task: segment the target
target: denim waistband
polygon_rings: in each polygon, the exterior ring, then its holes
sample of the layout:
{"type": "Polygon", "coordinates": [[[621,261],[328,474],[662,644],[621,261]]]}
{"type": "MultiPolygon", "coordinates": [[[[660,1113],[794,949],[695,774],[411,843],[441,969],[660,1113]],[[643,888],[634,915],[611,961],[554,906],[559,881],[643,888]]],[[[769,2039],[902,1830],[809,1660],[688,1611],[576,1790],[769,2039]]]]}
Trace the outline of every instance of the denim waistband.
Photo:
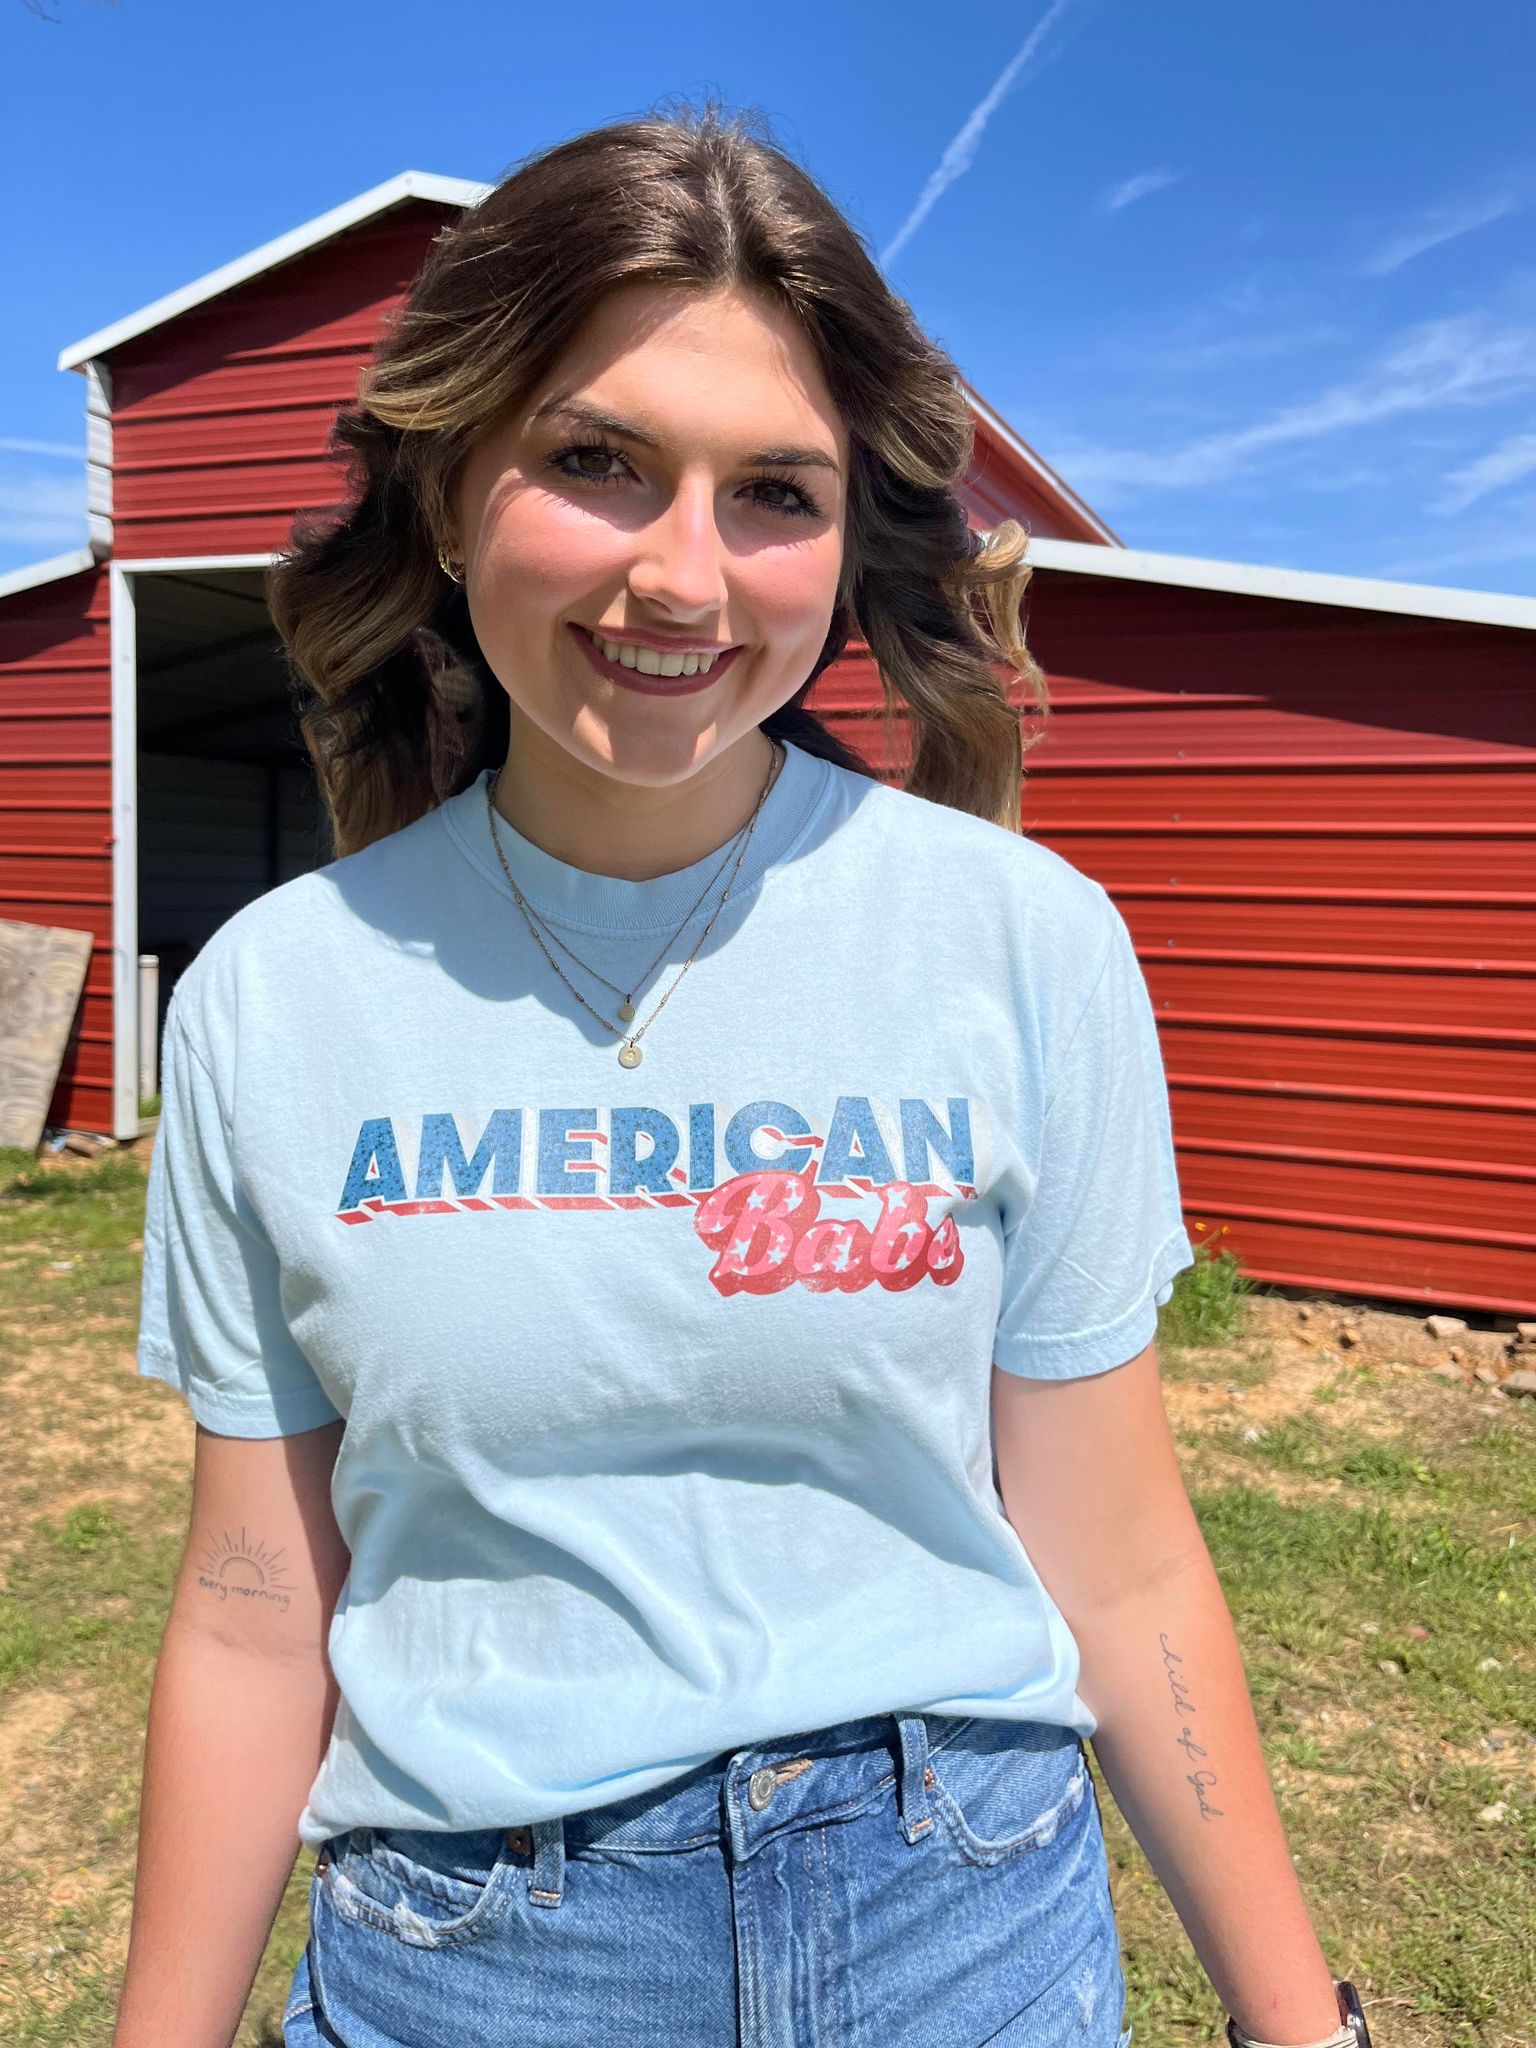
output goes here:
{"type": "MultiPolygon", "coordinates": [[[[911,1845],[933,1829],[928,1757],[973,1723],[974,1718],[889,1711],[729,1751],[652,1791],[508,1831],[534,1854],[530,1896],[534,1904],[558,1905],[562,1896],[565,1856],[579,1848],[620,1855],[671,1853],[727,1838],[735,1861],[748,1859],[766,1842],[793,1828],[819,1825],[854,1812],[894,1785],[901,1835],[911,1845]]],[[[1073,1730],[1018,1723],[1019,1741],[1027,1746],[1077,1743],[1073,1730]]]]}

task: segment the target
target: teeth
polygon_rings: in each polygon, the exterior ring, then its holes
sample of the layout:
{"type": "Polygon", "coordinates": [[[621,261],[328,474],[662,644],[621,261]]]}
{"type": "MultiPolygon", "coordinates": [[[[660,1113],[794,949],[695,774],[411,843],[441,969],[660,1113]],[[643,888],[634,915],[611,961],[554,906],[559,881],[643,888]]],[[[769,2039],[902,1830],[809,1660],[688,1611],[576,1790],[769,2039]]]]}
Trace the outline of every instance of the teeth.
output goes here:
{"type": "Polygon", "coordinates": [[[596,644],[607,659],[646,674],[672,677],[707,672],[718,657],[717,653],[666,654],[630,643],[620,643],[594,634],[596,644]]]}

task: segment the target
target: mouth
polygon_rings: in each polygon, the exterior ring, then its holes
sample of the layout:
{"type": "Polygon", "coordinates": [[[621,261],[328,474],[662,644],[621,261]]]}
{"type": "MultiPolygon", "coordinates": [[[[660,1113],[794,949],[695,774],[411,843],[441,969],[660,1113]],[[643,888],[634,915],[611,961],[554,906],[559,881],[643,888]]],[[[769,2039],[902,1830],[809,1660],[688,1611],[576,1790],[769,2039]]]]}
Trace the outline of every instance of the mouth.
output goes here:
{"type": "Polygon", "coordinates": [[[642,694],[670,696],[692,694],[712,686],[743,650],[739,644],[712,654],[667,654],[639,644],[599,640],[585,627],[570,621],[570,629],[591,666],[608,681],[642,694]],[[628,659],[612,659],[603,647],[621,646],[628,659]]]}

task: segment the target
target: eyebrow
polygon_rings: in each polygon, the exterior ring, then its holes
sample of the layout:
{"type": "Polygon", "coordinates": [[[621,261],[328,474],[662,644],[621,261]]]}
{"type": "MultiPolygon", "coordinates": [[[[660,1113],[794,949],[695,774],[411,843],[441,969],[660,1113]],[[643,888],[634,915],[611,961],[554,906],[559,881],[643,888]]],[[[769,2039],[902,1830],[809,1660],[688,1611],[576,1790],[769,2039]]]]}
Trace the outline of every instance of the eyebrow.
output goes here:
{"type": "MultiPolygon", "coordinates": [[[[640,445],[655,448],[661,445],[658,439],[638,426],[564,393],[557,393],[534,410],[529,419],[530,426],[553,416],[565,419],[576,425],[630,440],[640,445]]],[[[746,463],[760,466],[820,468],[841,476],[841,464],[822,449],[811,447],[780,446],[750,453],[743,458],[746,463]]]]}

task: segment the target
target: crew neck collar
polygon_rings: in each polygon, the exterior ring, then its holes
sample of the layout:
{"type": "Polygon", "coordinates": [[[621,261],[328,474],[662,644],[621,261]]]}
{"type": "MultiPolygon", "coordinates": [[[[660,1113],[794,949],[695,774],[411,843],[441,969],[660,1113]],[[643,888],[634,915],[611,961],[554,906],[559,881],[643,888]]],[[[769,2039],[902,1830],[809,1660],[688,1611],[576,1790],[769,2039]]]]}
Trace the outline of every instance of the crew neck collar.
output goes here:
{"type": "MultiPolygon", "coordinates": [[[[697,914],[702,919],[718,904],[738,850],[735,838],[687,867],[639,881],[594,873],[558,859],[516,830],[498,812],[494,824],[508,868],[525,898],[542,917],[572,927],[613,934],[675,930],[700,897],[697,914]]],[[[833,763],[782,739],[786,759],[761,809],[731,889],[731,903],[738,903],[772,866],[788,856],[807,831],[832,782],[833,763]]],[[[439,815],[457,849],[511,905],[514,901],[492,839],[486,792],[498,769],[492,765],[439,807],[439,815]]]]}

